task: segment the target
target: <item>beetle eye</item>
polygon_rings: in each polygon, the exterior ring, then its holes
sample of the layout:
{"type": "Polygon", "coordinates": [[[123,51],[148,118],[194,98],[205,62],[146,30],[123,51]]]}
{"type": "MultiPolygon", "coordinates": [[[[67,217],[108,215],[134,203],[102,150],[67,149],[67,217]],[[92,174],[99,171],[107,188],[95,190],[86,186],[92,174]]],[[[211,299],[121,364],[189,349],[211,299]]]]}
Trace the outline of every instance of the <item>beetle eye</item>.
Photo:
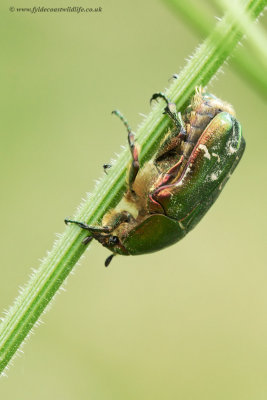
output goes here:
{"type": "Polygon", "coordinates": [[[109,239],[109,243],[110,245],[114,245],[119,244],[119,238],[116,236],[110,236],[109,239]]]}

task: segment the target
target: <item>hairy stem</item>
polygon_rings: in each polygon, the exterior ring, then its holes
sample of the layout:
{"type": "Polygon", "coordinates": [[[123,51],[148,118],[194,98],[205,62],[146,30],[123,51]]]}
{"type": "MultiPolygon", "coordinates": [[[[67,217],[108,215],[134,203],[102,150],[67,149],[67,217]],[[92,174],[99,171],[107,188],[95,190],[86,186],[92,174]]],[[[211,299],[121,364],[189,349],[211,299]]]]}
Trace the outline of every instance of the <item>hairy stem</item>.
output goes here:
{"type": "MultiPolygon", "coordinates": [[[[73,225],[68,227],[60,239],[55,243],[53,248],[32,277],[6,314],[0,327],[0,372],[4,371],[11,359],[25,339],[40,316],[76,263],[86,249],[82,241],[87,233],[73,225]]],[[[191,59],[167,91],[167,95],[175,102],[180,110],[184,109],[197,85],[206,85],[232,51],[240,39],[241,35],[235,23],[229,20],[223,19],[209,37],[196,51],[191,59]]],[[[91,224],[99,222],[108,209],[115,206],[121,198],[125,189],[126,168],[130,160],[130,152],[127,148],[119,156],[116,163],[110,171],[108,175],[103,178],[92,194],[79,207],[74,218],[91,224]]],[[[148,159],[155,150],[169,123],[167,117],[162,114],[163,105],[160,101],[146,118],[137,133],[138,141],[141,146],[141,163],[148,159]]],[[[263,9],[265,0],[249,0],[247,8],[255,19],[263,9]]]]}
{"type": "MultiPolygon", "coordinates": [[[[249,84],[265,99],[267,98],[267,76],[264,69],[250,53],[244,48],[240,47],[235,49],[233,56],[231,59],[231,65],[236,72],[249,84]]],[[[214,28],[215,20],[210,17],[204,12],[202,7],[191,0],[183,1],[185,0],[163,0],[180,18],[182,15],[184,21],[202,37],[204,38],[208,36],[213,28],[214,28]]],[[[246,29],[250,26],[253,30],[260,30],[251,24],[247,23],[248,16],[243,13],[244,18],[242,20],[246,22],[243,25],[246,29]]],[[[261,46],[261,56],[266,52],[265,47],[261,46]]],[[[236,3],[227,1],[226,8],[230,2],[231,8],[236,3]]],[[[256,41],[258,45],[262,40],[261,38],[260,42],[256,41]]],[[[240,23],[240,18],[238,18],[238,23],[240,23]]],[[[261,37],[263,37],[262,33],[261,37]]]]}
{"type": "Polygon", "coordinates": [[[244,11],[240,0],[231,1],[233,0],[217,0],[222,7],[227,10],[231,14],[231,18],[234,18],[236,22],[239,26],[241,31],[246,35],[246,40],[251,46],[252,56],[249,57],[255,61],[253,62],[260,66],[263,75],[265,75],[265,82],[267,82],[266,74],[267,62],[267,49],[266,45],[267,41],[267,37],[265,31],[260,25],[254,24],[249,14],[244,11]]]}

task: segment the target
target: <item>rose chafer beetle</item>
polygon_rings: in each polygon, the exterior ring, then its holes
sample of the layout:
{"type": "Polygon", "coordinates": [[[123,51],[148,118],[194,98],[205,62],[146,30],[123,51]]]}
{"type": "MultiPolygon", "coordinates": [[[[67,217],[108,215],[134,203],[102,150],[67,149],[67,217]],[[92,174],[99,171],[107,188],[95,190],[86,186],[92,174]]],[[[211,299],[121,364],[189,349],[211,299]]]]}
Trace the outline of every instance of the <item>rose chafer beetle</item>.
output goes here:
{"type": "Polygon", "coordinates": [[[164,94],[160,93],[154,94],[151,100],[162,98],[167,104],[164,111],[171,119],[174,128],[169,129],[153,158],[140,167],[139,160],[139,149],[135,141],[135,136],[124,117],[117,111],[113,111],[123,122],[128,132],[128,140],[132,156],[132,161],[129,167],[127,189],[123,201],[123,207],[119,204],[116,208],[105,214],[102,220],[102,226],[89,226],[82,222],[66,219],[65,223],[74,223],[90,232],[90,236],[86,237],[84,244],[88,243],[94,238],[113,253],[105,261],[107,267],[115,254],[128,255],[138,255],[158,251],[177,242],[193,229],[215,201],[240,160],[245,148],[245,142],[242,136],[241,125],[236,119],[232,106],[224,102],[213,95],[197,88],[190,104],[182,115],[176,109],[175,104],[170,102],[164,94]]]}

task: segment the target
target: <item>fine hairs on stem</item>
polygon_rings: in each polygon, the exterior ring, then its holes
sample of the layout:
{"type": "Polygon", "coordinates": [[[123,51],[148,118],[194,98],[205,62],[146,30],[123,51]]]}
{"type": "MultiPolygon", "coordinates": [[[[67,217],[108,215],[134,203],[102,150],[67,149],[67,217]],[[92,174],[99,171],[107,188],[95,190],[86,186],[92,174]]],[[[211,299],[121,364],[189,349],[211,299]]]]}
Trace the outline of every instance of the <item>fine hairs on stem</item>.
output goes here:
{"type": "MultiPolygon", "coordinates": [[[[32,275],[29,281],[5,315],[0,326],[0,373],[4,373],[10,361],[19,349],[21,345],[29,335],[44,311],[87,247],[82,242],[87,233],[73,225],[67,227],[64,233],[55,243],[53,247],[36,271],[32,275]]],[[[206,40],[200,45],[184,68],[166,91],[166,95],[176,103],[178,110],[183,110],[194,92],[196,86],[205,86],[212,78],[230,55],[242,37],[239,27],[229,14],[228,17],[218,22],[216,27],[206,40]]],[[[73,219],[83,221],[91,225],[99,222],[108,209],[115,206],[122,196],[125,189],[125,179],[127,166],[130,160],[130,155],[127,148],[121,152],[108,175],[104,176],[91,194],[79,206],[73,219]]],[[[152,155],[164,134],[169,123],[168,118],[162,114],[162,103],[158,102],[136,132],[142,151],[140,159],[141,165],[152,155]]],[[[256,19],[263,10],[266,3],[266,0],[249,0],[246,5],[246,9],[249,13],[251,18],[256,19]]]]}

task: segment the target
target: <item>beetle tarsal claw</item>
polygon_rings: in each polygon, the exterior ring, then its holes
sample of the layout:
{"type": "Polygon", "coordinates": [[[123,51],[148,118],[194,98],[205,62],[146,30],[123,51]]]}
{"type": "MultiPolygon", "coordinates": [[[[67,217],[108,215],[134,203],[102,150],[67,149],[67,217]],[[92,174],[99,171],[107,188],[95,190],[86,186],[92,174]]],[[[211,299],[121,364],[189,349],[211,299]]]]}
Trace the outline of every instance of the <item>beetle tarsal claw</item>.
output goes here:
{"type": "Polygon", "coordinates": [[[153,94],[150,100],[150,106],[153,100],[156,100],[157,102],[158,98],[159,98],[163,99],[166,103],[168,107],[169,102],[170,103],[171,103],[167,97],[166,95],[161,92],[153,94]]]}

